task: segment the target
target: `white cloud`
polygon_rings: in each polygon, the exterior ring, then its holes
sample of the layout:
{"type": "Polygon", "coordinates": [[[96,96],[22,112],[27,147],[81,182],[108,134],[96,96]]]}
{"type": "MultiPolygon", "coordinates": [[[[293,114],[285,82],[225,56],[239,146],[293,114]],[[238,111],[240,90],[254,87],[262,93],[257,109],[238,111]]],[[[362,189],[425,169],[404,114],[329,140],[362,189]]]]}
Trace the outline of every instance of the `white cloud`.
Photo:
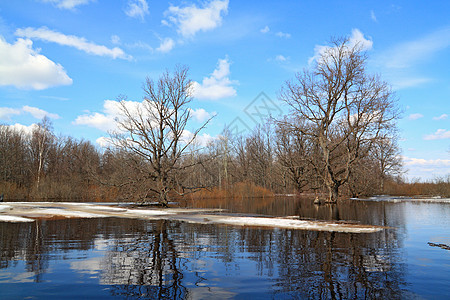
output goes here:
{"type": "Polygon", "coordinates": [[[352,47],[358,45],[364,50],[368,50],[372,49],[373,45],[373,41],[365,38],[363,33],[358,29],[352,29],[352,33],[349,39],[349,46],[352,47]]]}
{"type": "Polygon", "coordinates": [[[144,21],[145,15],[149,14],[148,5],[147,1],[145,0],[128,0],[128,5],[125,11],[126,15],[130,17],[137,18],[139,18],[144,21]]]}
{"type": "MultiPolygon", "coordinates": [[[[350,37],[349,38],[348,43],[348,47],[352,48],[358,45],[362,50],[366,51],[372,49],[373,43],[373,41],[365,38],[363,33],[358,29],[352,29],[352,32],[350,37]]],[[[316,61],[324,55],[333,48],[329,46],[317,45],[316,45],[314,49],[314,56],[309,58],[308,62],[311,63],[314,61],[316,61]]]]}
{"type": "MultiPolygon", "coordinates": [[[[204,133],[200,135],[198,135],[196,136],[193,142],[193,144],[198,145],[204,147],[206,146],[214,140],[216,138],[208,134],[204,133]]],[[[194,135],[193,133],[187,130],[185,130],[184,129],[183,134],[181,139],[183,143],[187,143],[191,141],[193,139],[194,135]]]]}
{"type": "Polygon", "coordinates": [[[39,51],[32,48],[32,41],[27,39],[18,39],[15,44],[9,44],[0,35],[0,86],[12,85],[18,88],[42,90],[53,86],[66,85],[72,84],[72,79],[66,73],[62,66],[53,62],[43,55],[39,54],[39,51]]]}
{"type": "Polygon", "coordinates": [[[6,107],[0,107],[0,120],[11,120],[11,116],[14,115],[18,115],[22,112],[20,110],[6,107]]]}
{"type": "MultiPolygon", "coordinates": [[[[116,120],[123,118],[119,101],[111,100],[105,100],[103,104],[103,108],[102,113],[94,112],[96,113],[88,113],[77,117],[73,123],[75,125],[84,125],[95,128],[105,132],[115,131],[115,132],[119,131],[116,120]]],[[[139,111],[145,111],[143,102],[131,101],[124,101],[126,107],[131,113],[139,111]]]]}
{"type": "Polygon", "coordinates": [[[61,9],[73,10],[76,6],[88,4],[89,2],[93,2],[96,0],[40,0],[43,1],[45,3],[50,3],[56,6],[61,9]]]}
{"type": "Polygon", "coordinates": [[[276,36],[277,36],[281,38],[290,38],[291,36],[292,35],[288,33],[278,32],[277,31],[276,36]]]}
{"type": "Polygon", "coordinates": [[[418,113],[413,113],[415,114],[410,114],[408,117],[409,120],[415,120],[425,117],[422,114],[418,113]]]}
{"type": "Polygon", "coordinates": [[[269,32],[270,30],[271,29],[267,26],[266,26],[260,30],[261,33],[265,33],[264,34],[269,32]]]}
{"type": "Polygon", "coordinates": [[[373,10],[371,10],[371,15],[370,13],[371,19],[375,22],[377,22],[377,19],[375,14],[373,10]]]}
{"type": "Polygon", "coordinates": [[[426,135],[424,138],[424,140],[437,140],[446,139],[450,139],[450,130],[442,129],[438,129],[434,134],[426,135]]]}
{"type": "Polygon", "coordinates": [[[287,58],[285,56],[281,55],[277,55],[275,58],[276,61],[283,62],[287,60],[287,58]]]}
{"type": "Polygon", "coordinates": [[[233,85],[237,84],[237,81],[233,81],[229,79],[230,71],[230,63],[227,58],[223,59],[219,59],[217,68],[213,72],[210,77],[204,77],[201,84],[194,81],[192,84],[193,96],[199,99],[208,99],[215,100],[223,98],[235,96],[236,95],[236,91],[233,85]]]}
{"type": "Polygon", "coordinates": [[[110,146],[113,146],[113,142],[112,144],[110,138],[105,137],[101,137],[96,139],[96,143],[101,147],[106,148],[110,146]]]}
{"type": "Polygon", "coordinates": [[[408,169],[408,174],[410,178],[415,178],[419,177],[423,179],[431,179],[435,176],[443,176],[449,174],[450,163],[450,159],[430,159],[414,158],[402,156],[403,163],[408,169]]]}
{"type": "Polygon", "coordinates": [[[26,135],[31,135],[32,131],[37,127],[37,124],[33,124],[29,126],[22,125],[22,124],[17,123],[13,125],[2,125],[9,128],[14,131],[23,133],[26,135]]]}
{"type": "Polygon", "coordinates": [[[381,59],[387,68],[401,69],[410,67],[419,62],[428,59],[437,52],[449,47],[450,47],[450,27],[436,31],[422,38],[413,41],[402,43],[382,55],[381,59]]]}
{"type": "Polygon", "coordinates": [[[200,109],[189,109],[190,111],[190,115],[199,122],[203,122],[211,118],[215,113],[212,114],[208,112],[204,109],[202,108],[198,108],[200,109]]]}
{"type": "Polygon", "coordinates": [[[155,49],[158,51],[164,53],[171,51],[175,45],[175,43],[173,39],[169,38],[165,38],[165,39],[161,41],[160,46],[157,48],[155,49]]]}
{"type": "Polygon", "coordinates": [[[59,119],[60,117],[59,115],[52,113],[50,113],[44,110],[35,107],[27,106],[23,106],[23,107],[19,109],[15,109],[6,107],[0,107],[0,119],[7,120],[11,120],[11,116],[14,115],[19,115],[23,113],[27,113],[31,114],[34,118],[38,119],[42,119],[46,116],[53,119],[59,119]]]}
{"type": "Polygon", "coordinates": [[[131,56],[125,54],[123,50],[117,47],[110,49],[105,46],[96,44],[88,41],[84,38],[71,35],[66,35],[49,29],[45,27],[42,27],[37,29],[29,27],[27,28],[17,29],[15,33],[17,36],[24,37],[31,39],[37,39],[49,42],[53,42],[61,45],[73,47],[86,53],[101,56],[108,56],[114,59],[118,58],[127,59],[131,59],[131,56]]]}
{"type": "Polygon", "coordinates": [[[433,120],[444,120],[448,118],[448,115],[447,114],[443,114],[437,117],[433,117],[433,120]]]}
{"type": "Polygon", "coordinates": [[[169,24],[169,22],[175,24],[179,33],[186,38],[193,37],[198,32],[211,30],[221,25],[223,15],[227,14],[229,1],[227,0],[215,0],[208,3],[205,3],[203,7],[199,8],[194,4],[184,7],[175,6],[171,5],[165,14],[168,16],[168,21],[164,20],[163,24],[169,24]]]}
{"type": "Polygon", "coordinates": [[[46,111],[35,107],[27,106],[23,106],[22,109],[22,111],[30,113],[33,117],[37,119],[41,119],[45,117],[46,116],[53,119],[59,119],[60,117],[59,115],[52,113],[50,113],[46,111]]]}
{"type": "Polygon", "coordinates": [[[109,100],[105,100],[103,106],[103,113],[98,113],[98,112],[82,115],[77,117],[73,123],[73,124],[78,125],[86,125],[90,127],[96,128],[102,131],[108,132],[109,131],[117,131],[117,126],[115,120],[120,114],[119,104],[117,101],[109,100]]]}

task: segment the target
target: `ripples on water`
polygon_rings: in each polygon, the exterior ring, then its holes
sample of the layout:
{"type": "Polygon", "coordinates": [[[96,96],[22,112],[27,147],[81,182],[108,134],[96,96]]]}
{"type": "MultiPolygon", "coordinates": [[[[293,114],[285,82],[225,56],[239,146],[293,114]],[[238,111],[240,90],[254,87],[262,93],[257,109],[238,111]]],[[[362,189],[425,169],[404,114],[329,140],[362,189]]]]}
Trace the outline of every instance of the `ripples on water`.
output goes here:
{"type": "Polygon", "coordinates": [[[181,203],[186,206],[226,208],[237,213],[283,216],[291,215],[322,220],[352,220],[367,224],[389,226],[394,228],[371,234],[357,234],[194,224],[166,220],[152,221],[113,218],[91,219],[42,220],[32,223],[0,223],[0,299],[37,298],[105,298],[109,297],[151,299],[250,299],[258,298],[279,299],[305,298],[324,299],[349,299],[444,298],[450,296],[450,251],[438,245],[450,245],[450,204],[426,203],[396,203],[357,201],[345,201],[337,205],[313,206],[309,200],[285,198],[237,201],[181,203]]]}

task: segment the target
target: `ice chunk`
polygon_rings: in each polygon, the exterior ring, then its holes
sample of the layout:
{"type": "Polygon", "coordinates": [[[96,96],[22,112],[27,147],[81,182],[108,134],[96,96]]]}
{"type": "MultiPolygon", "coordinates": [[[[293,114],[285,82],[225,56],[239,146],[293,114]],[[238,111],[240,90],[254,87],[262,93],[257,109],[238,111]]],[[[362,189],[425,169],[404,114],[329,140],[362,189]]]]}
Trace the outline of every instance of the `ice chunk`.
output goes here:
{"type": "Polygon", "coordinates": [[[204,218],[210,220],[214,223],[223,224],[243,226],[269,227],[274,228],[299,229],[302,230],[328,231],[354,233],[371,233],[381,231],[384,227],[377,226],[354,224],[319,221],[302,220],[298,220],[282,218],[251,217],[217,216],[204,216],[204,218]]]}

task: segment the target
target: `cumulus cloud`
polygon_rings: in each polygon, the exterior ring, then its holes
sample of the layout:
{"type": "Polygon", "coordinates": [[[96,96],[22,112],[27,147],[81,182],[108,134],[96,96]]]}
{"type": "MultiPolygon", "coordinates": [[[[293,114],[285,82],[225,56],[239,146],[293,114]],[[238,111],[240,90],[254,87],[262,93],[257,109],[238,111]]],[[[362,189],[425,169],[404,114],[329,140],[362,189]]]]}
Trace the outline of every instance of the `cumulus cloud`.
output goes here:
{"type": "MultiPolygon", "coordinates": [[[[103,106],[103,113],[97,113],[99,112],[85,114],[77,117],[73,123],[73,124],[78,125],[84,125],[98,129],[105,132],[118,130],[115,119],[121,116],[120,106],[118,101],[110,100],[105,100],[103,106]]],[[[127,106],[132,107],[140,106],[140,102],[126,101],[127,106]]]]}
{"type": "Polygon", "coordinates": [[[204,147],[208,145],[210,143],[215,139],[214,137],[208,134],[204,133],[200,135],[196,135],[194,139],[194,133],[191,132],[187,130],[184,130],[181,139],[183,143],[187,144],[193,140],[192,144],[204,147]]]}
{"type": "Polygon", "coordinates": [[[149,15],[148,4],[146,0],[128,0],[128,5],[125,11],[126,15],[133,18],[139,18],[143,21],[145,17],[148,13],[149,15]]]}
{"type": "Polygon", "coordinates": [[[188,38],[193,37],[198,32],[211,30],[221,25],[222,21],[223,15],[227,14],[229,1],[227,0],[216,0],[206,3],[200,8],[193,4],[190,6],[180,7],[171,5],[165,14],[169,18],[162,23],[167,24],[171,23],[177,26],[177,30],[183,37],[188,38]]]}
{"type": "Polygon", "coordinates": [[[18,88],[27,89],[33,89],[40,90],[55,86],[72,84],[72,79],[66,73],[63,67],[59,64],[55,63],[32,48],[32,41],[28,39],[18,39],[13,45],[6,42],[0,35],[0,86],[12,85],[18,88]]]}
{"type": "Polygon", "coordinates": [[[448,118],[448,115],[446,114],[442,114],[442,115],[435,117],[433,117],[433,120],[444,120],[448,118]]]}
{"type": "Polygon", "coordinates": [[[123,50],[117,47],[112,48],[112,49],[102,45],[98,45],[94,43],[88,41],[84,38],[71,35],[66,35],[49,29],[45,27],[42,27],[37,29],[29,27],[27,28],[17,29],[15,34],[20,37],[24,37],[30,39],[37,39],[42,40],[48,42],[53,42],[61,45],[73,47],[77,49],[85,52],[89,54],[101,56],[108,56],[114,59],[118,58],[125,59],[131,59],[131,56],[127,55],[123,50]]]}
{"type": "Polygon", "coordinates": [[[163,53],[170,52],[173,48],[175,45],[175,43],[173,39],[169,38],[165,38],[165,39],[161,41],[160,45],[156,50],[163,53]]]}
{"type": "Polygon", "coordinates": [[[88,4],[89,2],[93,2],[96,0],[40,0],[45,3],[50,3],[61,9],[73,10],[74,9],[78,6],[88,4]]]}
{"type": "Polygon", "coordinates": [[[215,100],[223,98],[231,97],[236,95],[236,89],[232,86],[239,82],[230,80],[229,76],[230,74],[230,63],[227,58],[224,59],[219,59],[217,68],[213,72],[210,77],[204,77],[201,84],[195,81],[192,83],[193,97],[200,99],[208,99],[215,100]]]}
{"type": "Polygon", "coordinates": [[[27,106],[23,106],[22,109],[23,111],[31,114],[34,118],[41,119],[45,117],[46,116],[53,119],[59,119],[60,117],[59,115],[52,113],[50,113],[46,111],[35,107],[27,106]]]}
{"type": "Polygon", "coordinates": [[[200,109],[190,109],[190,114],[193,118],[199,122],[204,122],[209,119],[216,114],[214,113],[211,114],[204,109],[202,108],[198,108],[200,109]]]}
{"type": "Polygon", "coordinates": [[[435,133],[428,135],[427,134],[424,138],[424,140],[437,140],[446,139],[450,139],[450,130],[442,129],[438,129],[435,133]]]}
{"type": "MultiPolygon", "coordinates": [[[[364,37],[364,34],[358,29],[353,29],[348,41],[348,45],[350,48],[358,45],[361,49],[366,51],[372,49],[373,43],[373,41],[364,37]]],[[[326,52],[330,50],[334,48],[330,47],[330,46],[316,45],[314,49],[314,56],[310,58],[309,59],[309,63],[316,61],[322,57],[326,52]]]]}
{"type": "MultiPolygon", "coordinates": [[[[121,107],[119,101],[109,100],[105,100],[103,104],[103,108],[101,113],[97,112],[85,114],[77,117],[73,123],[75,125],[84,125],[98,129],[104,132],[121,132],[117,125],[117,120],[123,119],[124,117],[121,111],[121,107]]],[[[130,101],[124,101],[126,108],[132,113],[145,112],[148,107],[144,107],[145,103],[144,102],[130,101]]],[[[195,109],[197,110],[190,109],[191,115],[197,120],[201,122],[211,117],[211,114],[203,109],[195,109]]],[[[198,145],[204,146],[214,138],[207,134],[198,135],[195,140],[198,145]]],[[[112,145],[109,137],[101,137],[96,140],[96,143],[103,147],[107,147],[112,145]]],[[[189,141],[195,136],[192,132],[185,130],[182,135],[182,139],[185,143],[189,141]]]]}
{"type": "Polygon", "coordinates": [[[260,30],[261,33],[265,33],[264,34],[269,32],[270,30],[269,26],[266,25],[266,26],[260,30]]]}
{"type": "Polygon", "coordinates": [[[415,114],[410,114],[408,117],[409,120],[415,120],[425,117],[422,114],[418,113],[413,113],[415,114]]]}
{"type": "Polygon", "coordinates": [[[11,116],[14,115],[19,115],[24,113],[28,113],[32,115],[33,117],[37,119],[41,119],[45,117],[46,116],[53,119],[59,119],[60,117],[59,115],[52,113],[50,113],[44,110],[35,107],[27,106],[23,106],[22,108],[18,109],[11,108],[5,107],[0,107],[0,120],[11,120],[11,116]]]}
{"type": "Polygon", "coordinates": [[[31,135],[33,131],[37,126],[37,124],[32,124],[28,126],[17,123],[13,125],[2,125],[9,128],[14,131],[19,132],[21,132],[26,135],[31,135]]]}

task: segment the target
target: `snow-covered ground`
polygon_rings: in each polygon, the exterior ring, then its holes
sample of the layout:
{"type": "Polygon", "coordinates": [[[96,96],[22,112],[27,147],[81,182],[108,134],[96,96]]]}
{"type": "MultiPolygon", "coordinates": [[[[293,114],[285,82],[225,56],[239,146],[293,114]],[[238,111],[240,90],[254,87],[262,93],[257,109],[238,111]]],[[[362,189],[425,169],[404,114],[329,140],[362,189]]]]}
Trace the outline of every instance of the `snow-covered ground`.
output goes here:
{"type": "Polygon", "coordinates": [[[183,209],[179,208],[157,209],[130,209],[109,205],[98,205],[89,203],[45,202],[10,202],[0,206],[0,222],[32,222],[36,219],[69,218],[100,218],[111,217],[145,219],[163,219],[194,223],[207,224],[217,224],[239,226],[248,226],[272,228],[280,228],[306,230],[326,231],[360,233],[370,233],[380,231],[385,227],[367,225],[363,225],[355,223],[347,223],[323,221],[300,220],[295,217],[278,218],[270,217],[239,216],[231,214],[213,214],[223,210],[215,209],[183,209]]]}

